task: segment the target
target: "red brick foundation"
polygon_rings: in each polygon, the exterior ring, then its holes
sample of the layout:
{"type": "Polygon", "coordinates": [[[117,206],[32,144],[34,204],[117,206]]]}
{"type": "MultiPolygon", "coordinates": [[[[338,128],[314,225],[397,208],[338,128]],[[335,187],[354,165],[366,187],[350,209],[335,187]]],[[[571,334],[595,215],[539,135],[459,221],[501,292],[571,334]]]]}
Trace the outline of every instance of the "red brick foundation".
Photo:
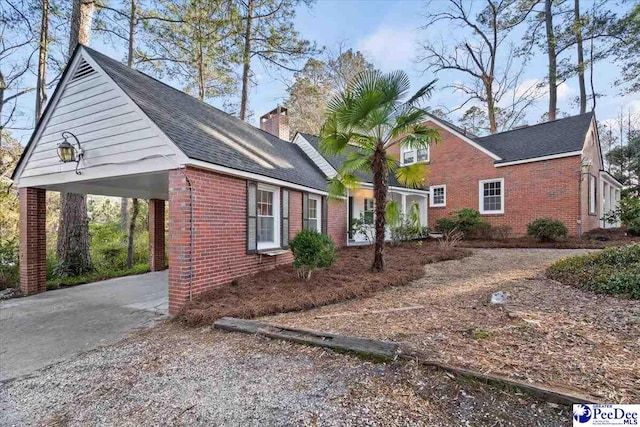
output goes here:
{"type": "Polygon", "coordinates": [[[20,216],[20,290],[24,295],[28,295],[46,291],[46,193],[44,189],[30,188],[19,188],[20,216]]]}
{"type": "Polygon", "coordinates": [[[149,262],[151,271],[159,271],[164,270],[165,266],[165,201],[157,199],[150,199],[148,209],[149,239],[149,262]]]}

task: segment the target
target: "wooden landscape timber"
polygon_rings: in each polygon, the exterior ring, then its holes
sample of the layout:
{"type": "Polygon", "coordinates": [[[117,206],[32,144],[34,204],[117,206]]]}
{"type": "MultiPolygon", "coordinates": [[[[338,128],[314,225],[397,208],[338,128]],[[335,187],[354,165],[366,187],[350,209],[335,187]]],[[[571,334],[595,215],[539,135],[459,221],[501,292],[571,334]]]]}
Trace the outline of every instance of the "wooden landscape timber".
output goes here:
{"type": "Polygon", "coordinates": [[[507,388],[513,387],[545,401],[558,404],[569,405],[576,403],[601,403],[595,398],[584,394],[580,391],[556,388],[520,381],[496,374],[480,372],[450,365],[431,359],[424,353],[407,348],[397,343],[342,335],[317,331],[274,325],[252,320],[225,317],[215,322],[213,327],[220,330],[258,335],[274,339],[279,339],[307,345],[319,346],[343,352],[352,353],[364,358],[380,361],[391,361],[400,358],[406,360],[413,360],[425,366],[434,367],[461,376],[469,378],[489,384],[507,388]]]}

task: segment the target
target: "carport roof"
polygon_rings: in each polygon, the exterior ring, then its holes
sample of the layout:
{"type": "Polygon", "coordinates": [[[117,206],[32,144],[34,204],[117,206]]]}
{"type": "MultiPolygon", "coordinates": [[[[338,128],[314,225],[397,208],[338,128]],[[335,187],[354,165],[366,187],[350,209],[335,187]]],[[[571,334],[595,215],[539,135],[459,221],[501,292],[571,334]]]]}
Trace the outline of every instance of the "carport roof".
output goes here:
{"type": "Polygon", "coordinates": [[[307,187],[319,190],[326,190],[326,177],[298,146],[290,142],[282,140],[243,121],[145,74],[129,67],[91,48],[82,47],[88,54],[139,107],[176,145],[189,158],[241,171],[253,173],[307,187]]]}

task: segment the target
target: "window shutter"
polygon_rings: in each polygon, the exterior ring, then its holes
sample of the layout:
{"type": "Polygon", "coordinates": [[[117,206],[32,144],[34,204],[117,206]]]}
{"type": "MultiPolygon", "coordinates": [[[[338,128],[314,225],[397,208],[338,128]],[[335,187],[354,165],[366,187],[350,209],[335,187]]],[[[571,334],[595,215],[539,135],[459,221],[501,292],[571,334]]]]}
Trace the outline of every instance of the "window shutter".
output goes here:
{"type": "Polygon", "coordinates": [[[288,248],[289,234],[289,190],[282,189],[281,194],[282,213],[281,214],[281,248],[288,248]]]}
{"type": "Polygon", "coordinates": [[[321,201],[321,207],[322,211],[321,218],[321,230],[322,234],[328,235],[328,200],[326,196],[322,196],[321,201]]]}
{"type": "Polygon", "coordinates": [[[308,212],[308,208],[309,194],[305,192],[302,197],[302,217],[303,229],[307,230],[309,227],[308,212]]]}
{"type": "Polygon", "coordinates": [[[246,231],[247,253],[257,253],[257,182],[251,181],[247,181],[247,224],[246,231]]]}

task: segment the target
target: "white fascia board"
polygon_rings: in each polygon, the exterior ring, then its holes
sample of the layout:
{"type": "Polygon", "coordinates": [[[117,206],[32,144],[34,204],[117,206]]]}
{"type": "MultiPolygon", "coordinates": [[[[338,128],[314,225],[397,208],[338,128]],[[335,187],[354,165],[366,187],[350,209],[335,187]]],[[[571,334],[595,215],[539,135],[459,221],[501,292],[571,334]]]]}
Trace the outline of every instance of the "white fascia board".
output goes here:
{"type": "Polygon", "coordinates": [[[322,195],[329,195],[326,191],[316,189],[300,185],[254,173],[242,171],[235,169],[210,163],[198,160],[189,159],[183,164],[186,166],[191,166],[228,175],[253,180],[260,182],[307,192],[322,195]]]}
{"type": "Polygon", "coordinates": [[[582,151],[572,151],[574,152],[569,152],[558,154],[526,159],[501,163],[497,163],[493,166],[497,167],[501,167],[521,164],[537,162],[541,161],[550,160],[567,157],[582,155],[582,151]]]}
{"type": "Polygon", "coordinates": [[[620,189],[623,187],[621,183],[607,171],[603,170],[600,170],[600,175],[603,180],[607,181],[608,184],[616,188],[620,189]]]}
{"type": "MultiPolygon", "coordinates": [[[[423,196],[427,196],[429,194],[429,190],[423,190],[407,188],[406,187],[388,186],[389,190],[394,192],[410,194],[415,194],[423,196]]],[[[373,188],[373,184],[364,182],[358,183],[359,187],[369,188],[373,188]]]]}
{"type": "Polygon", "coordinates": [[[426,122],[430,121],[436,124],[471,145],[475,148],[481,151],[489,156],[495,160],[502,160],[502,158],[490,151],[480,145],[466,136],[460,133],[438,120],[434,118],[429,117],[426,122]]]}

